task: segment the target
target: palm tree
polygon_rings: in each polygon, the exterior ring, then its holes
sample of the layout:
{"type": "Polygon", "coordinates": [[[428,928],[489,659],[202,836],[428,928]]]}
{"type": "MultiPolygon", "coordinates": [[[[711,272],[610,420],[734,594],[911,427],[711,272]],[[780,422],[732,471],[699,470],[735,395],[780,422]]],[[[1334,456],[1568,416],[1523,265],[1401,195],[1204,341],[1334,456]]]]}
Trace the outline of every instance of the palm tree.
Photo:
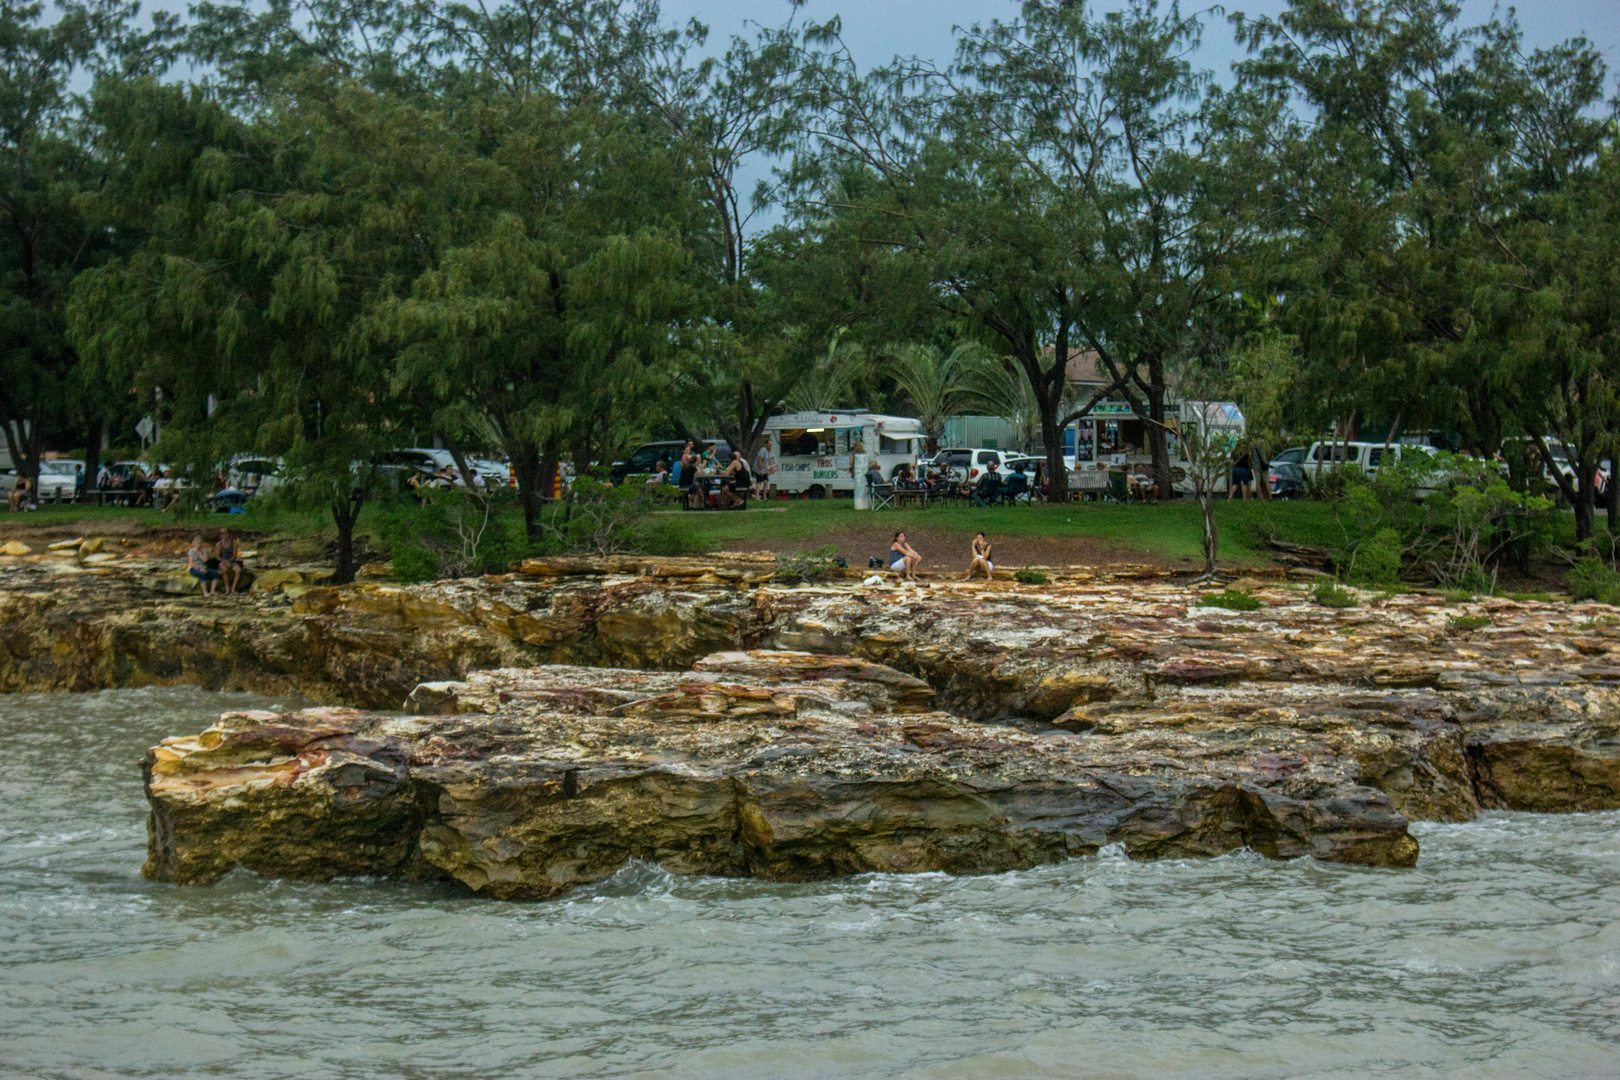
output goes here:
{"type": "Polygon", "coordinates": [[[892,355],[891,373],[914,415],[920,422],[927,441],[936,448],[943,439],[945,420],[968,411],[977,398],[974,390],[989,360],[988,351],[973,341],[958,345],[949,352],[929,344],[909,344],[896,349],[892,355]]]}
{"type": "Polygon", "coordinates": [[[1026,453],[1034,453],[1040,427],[1040,413],[1023,370],[1002,357],[989,356],[970,373],[966,391],[968,405],[1005,420],[1014,428],[1019,448],[1026,453]]]}
{"type": "Polygon", "coordinates": [[[868,366],[865,352],[858,344],[844,342],[848,327],[835,331],[826,352],[792,388],[785,399],[785,407],[787,412],[828,411],[848,407],[855,383],[866,373],[868,366]]]}

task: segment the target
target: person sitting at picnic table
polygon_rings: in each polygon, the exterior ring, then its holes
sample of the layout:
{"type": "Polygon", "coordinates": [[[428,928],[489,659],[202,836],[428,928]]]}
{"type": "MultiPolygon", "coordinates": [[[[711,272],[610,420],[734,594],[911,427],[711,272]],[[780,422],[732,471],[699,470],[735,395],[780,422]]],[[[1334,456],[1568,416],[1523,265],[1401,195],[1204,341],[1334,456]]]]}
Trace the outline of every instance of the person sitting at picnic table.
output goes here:
{"type": "Polygon", "coordinates": [[[985,474],[981,476],[974,488],[973,500],[976,507],[987,507],[998,501],[1001,496],[1001,480],[996,461],[991,461],[988,465],[985,474]]]}
{"type": "Polygon", "coordinates": [[[216,583],[219,579],[218,560],[211,557],[200,535],[194,536],[191,548],[187,551],[188,570],[191,576],[198,580],[204,596],[215,596],[216,583]]]}
{"type": "Polygon", "coordinates": [[[884,479],[882,469],[880,463],[874,460],[870,462],[865,475],[866,482],[869,488],[875,486],[884,484],[884,479]]]}
{"type": "Polygon", "coordinates": [[[703,450],[698,462],[698,473],[713,475],[719,472],[720,468],[715,447],[711,444],[703,450]]]}
{"type": "Polygon", "coordinates": [[[684,446],[677,460],[672,469],[670,483],[678,488],[689,482],[689,475],[692,470],[696,460],[692,444],[689,440],[684,446]]]}
{"type": "Polygon", "coordinates": [[[169,470],[163,468],[152,482],[153,499],[154,503],[161,512],[166,512],[170,509],[179,501],[180,493],[177,485],[169,470]]]}
{"type": "Polygon", "coordinates": [[[150,501],[151,495],[151,481],[140,466],[136,465],[132,469],[127,486],[134,490],[132,505],[136,507],[146,506],[150,501]]]}
{"type": "Polygon", "coordinates": [[[1128,481],[1132,495],[1143,501],[1157,501],[1159,496],[1159,486],[1153,478],[1149,467],[1145,465],[1138,465],[1128,476],[1128,481]]]}
{"type": "Polygon", "coordinates": [[[28,477],[19,475],[8,497],[9,507],[12,512],[30,511],[38,508],[30,498],[31,486],[28,477]]]}
{"type": "Polygon", "coordinates": [[[646,482],[647,486],[656,486],[668,483],[670,480],[669,468],[666,462],[661,460],[656,463],[655,471],[651,474],[646,482]]]}
{"type": "Polygon", "coordinates": [[[730,461],[722,474],[721,489],[719,503],[721,509],[741,508],[746,503],[746,499],[738,494],[739,487],[745,491],[752,485],[748,469],[740,451],[733,451],[730,461]]]}
{"type": "Polygon", "coordinates": [[[889,570],[898,573],[904,573],[906,580],[916,581],[915,571],[920,562],[921,556],[908,544],[904,530],[896,533],[889,549],[889,570]]]}
{"type": "Polygon", "coordinates": [[[984,532],[980,531],[976,535],[972,543],[970,553],[970,564],[965,579],[971,580],[976,570],[982,570],[987,580],[993,578],[992,546],[984,532]]]}
{"type": "Polygon", "coordinates": [[[914,478],[911,465],[907,462],[902,462],[897,466],[893,476],[893,480],[897,485],[912,483],[914,478]]]}
{"type": "Polygon", "coordinates": [[[221,527],[217,549],[217,554],[220,578],[224,585],[226,595],[232,595],[236,591],[245,568],[238,545],[226,527],[221,527]]]}

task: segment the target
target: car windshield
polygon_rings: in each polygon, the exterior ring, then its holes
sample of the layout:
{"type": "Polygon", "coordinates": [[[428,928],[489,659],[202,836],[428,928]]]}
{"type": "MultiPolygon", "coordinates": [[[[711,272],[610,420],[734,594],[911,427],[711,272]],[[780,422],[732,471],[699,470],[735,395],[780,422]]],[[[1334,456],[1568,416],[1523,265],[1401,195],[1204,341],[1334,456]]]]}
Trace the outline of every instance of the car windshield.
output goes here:
{"type": "Polygon", "coordinates": [[[46,474],[73,474],[76,470],[76,463],[63,461],[43,462],[40,471],[46,474]]]}

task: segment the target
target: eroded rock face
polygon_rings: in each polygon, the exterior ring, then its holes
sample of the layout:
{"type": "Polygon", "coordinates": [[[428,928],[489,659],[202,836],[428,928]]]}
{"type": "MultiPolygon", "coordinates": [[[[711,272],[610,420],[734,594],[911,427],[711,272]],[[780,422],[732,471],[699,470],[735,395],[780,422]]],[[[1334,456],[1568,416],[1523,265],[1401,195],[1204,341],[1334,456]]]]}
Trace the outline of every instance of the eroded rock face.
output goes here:
{"type": "MultiPolygon", "coordinates": [[[[1261,587],[1265,609],[1243,613],[1196,607],[1197,591],[1163,582],[1109,581],[1026,587],[998,582],[909,589],[848,584],[782,589],[768,584],[769,567],[708,561],[623,559],[532,562],[526,574],[405,588],[372,584],[308,589],[298,597],[181,598],[154,593],[128,574],[82,567],[65,576],[34,567],[0,568],[0,688],[81,689],[178,683],[303,695],[318,702],[395,709],[413,692],[425,703],[437,681],[465,681],[454,693],[472,711],[490,711],[477,694],[581,695],[617,702],[627,691],[584,678],[544,692],[475,671],[564,664],[646,669],[633,678],[661,687],[712,653],[767,648],[837,654],[906,673],[938,694],[933,706],[967,719],[1051,723],[1079,733],[1113,724],[1172,743],[1178,716],[1216,711],[1232,722],[1307,740],[1306,755],[1356,761],[1361,777],[1410,818],[1463,820],[1482,807],[1551,810],[1618,808],[1614,690],[1620,677],[1620,627],[1597,605],[1505,601],[1449,607],[1432,596],[1403,595],[1342,612],[1314,606],[1303,592],[1261,587]],[[1465,632],[1452,626],[1455,614],[1485,615],[1493,625],[1465,632]]],[[[811,682],[825,674],[771,670],[772,660],[736,670],[753,678],[811,682]]],[[[883,707],[921,712],[916,683],[883,707]]],[[[881,680],[850,678],[845,686],[883,687],[881,680]]]]}
{"type": "Polygon", "coordinates": [[[753,651],[710,655],[690,674],[575,668],[499,671],[419,688],[410,703],[427,716],[401,717],[328,708],[287,715],[231,713],[202,735],[166,740],[147,757],[151,810],[149,876],[181,883],[207,883],[237,865],[273,876],[320,878],[357,873],[450,877],[483,896],[540,898],[610,875],[634,857],[680,872],[810,880],[870,871],[980,873],[1029,867],[1119,843],[1134,857],[1213,855],[1246,846],[1274,858],[1302,856],[1377,866],[1411,866],[1418,848],[1387,796],[1358,782],[1359,759],[1213,708],[1171,724],[1164,714],[1128,722],[1093,718],[1083,732],[970,722],[929,708],[931,691],[922,681],[859,658],[753,651]]]}

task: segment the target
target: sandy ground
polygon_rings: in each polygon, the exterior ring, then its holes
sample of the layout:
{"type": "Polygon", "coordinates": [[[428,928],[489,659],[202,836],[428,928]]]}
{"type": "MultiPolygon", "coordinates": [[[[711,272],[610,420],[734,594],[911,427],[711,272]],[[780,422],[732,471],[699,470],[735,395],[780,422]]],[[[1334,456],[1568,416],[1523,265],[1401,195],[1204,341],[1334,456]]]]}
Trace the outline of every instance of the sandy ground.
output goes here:
{"type": "MultiPolygon", "coordinates": [[[[1194,569],[1192,560],[1171,560],[1156,552],[1095,537],[1075,536],[1069,537],[991,536],[994,561],[999,568],[1016,569],[1027,565],[1103,567],[1131,565],[1171,569],[1194,569]]],[[[873,527],[840,529],[814,539],[786,540],[763,538],[723,541],[722,548],[735,551],[809,551],[831,543],[852,567],[865,568],[870,557],[885,558],[895,529],[886,522],[873,527]]],[[[909,543],[922,556],[924,568],[935,572],[966,571],[970,559],[969,550],[975,533],[971,530],[918,528],[906,531],[909,543]]]]}

